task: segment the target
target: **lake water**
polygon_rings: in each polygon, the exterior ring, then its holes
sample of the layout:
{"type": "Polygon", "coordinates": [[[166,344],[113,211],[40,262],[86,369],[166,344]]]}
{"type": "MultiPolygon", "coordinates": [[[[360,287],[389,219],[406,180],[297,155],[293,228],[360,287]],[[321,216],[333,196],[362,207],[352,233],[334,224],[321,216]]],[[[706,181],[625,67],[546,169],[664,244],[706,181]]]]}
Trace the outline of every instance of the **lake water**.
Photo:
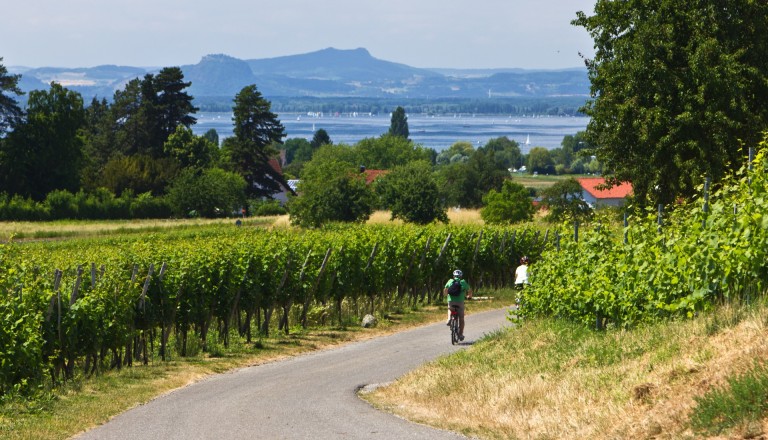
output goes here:
{"type": "MultiPolygon", "coordinates": [[[[518,142],[523,153],[527,153],[532,147],[540,146],[551,149],[560,147],[564,136],[574,135],[579,131],[585,130],[589,119],[585,117],[550,117],[546,116],[528,117],[501,115],[479,115],[463,114],[435,116],[407,114],[410,137],[415,143],[440,151],[459,141],[469,141],[476,147],[484,145],[489,139],[505,136],[518,142]]],[[[311,140],[317,129],[324,129],[335,144],[342,143],[352,145],[365,138],[377,137],[387,132],[390,125],[390,115],[350,114],[292,114],[286,113],[277,115],[285,128],[286,138],[303,138],[311,140]]],[[[212,128],[216,130],[221,140],[233,135],[232,113],[197,113],[198,122],[193,128],[194,133],[200,135],[212,128]]]]}

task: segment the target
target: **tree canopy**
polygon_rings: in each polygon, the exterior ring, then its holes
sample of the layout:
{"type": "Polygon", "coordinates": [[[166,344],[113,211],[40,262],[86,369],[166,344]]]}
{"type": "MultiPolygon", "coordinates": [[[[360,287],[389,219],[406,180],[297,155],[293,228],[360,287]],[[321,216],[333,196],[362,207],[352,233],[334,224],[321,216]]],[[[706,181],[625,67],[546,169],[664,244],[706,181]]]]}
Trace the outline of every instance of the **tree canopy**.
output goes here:
{"type": "Polygon", "coordinates": [[[79,133],[85,116],[82,99],[78,93],[70,91],[58,84],[52,83],[50,89],[45,91],[32,91],[29,98],[27,114],[25,118],[14,123],[14,129],[2,143],[0,150],[0,188],[12,194],[19,194],[42,201],[49,192],[58,189],[77,191],[80,186],[80,174],[83,156],[83,141],[79,133]]]}
{"type": "Polygon", "coordinates": [[[405,139],[409,139],[409,130],[406,113],[404,107],[398,106],[392,114],[390,126],[388,134],[401,137],[405,139]]]}
{"type": "Polygon", "coordinates": [[[768,124],[768,13],[768,2],[752,0],[699,0],[692,3],[685,0],[641,0],[625,1],[597,0],[592,17],[580,12],[572,23],[586,29],[595,41],[595,57],[586,61],[591,83],[591,98],[583,110],[591,118],[585,135],[608,174],[610,182],[632,181],[637,204],[670,203],[678,197],[690,197],[705,175],[716,181],[743,164],[747,148],[758,143],[768,124]]]}
{"type": "Polygon", "coordinates": [[[250,197],[269,197],[280,190],[281,183],[286,188],[287,183],[282,175],[269,164],[269,159],[277,154],[277,150],[274,145],[281,143],[284,136],[284,126],[270,110],[270,102],[264,98],[254,85],[245,86],[235,97],[233,111],[234,136],[226,139],[222,147],[232,169],[242,175],[248,184],[247,192],[250,197]]]}
{"type": "Polygon", "coordinates": [[[441,201],[440,192],[432,172],[432,167],[430,163],[423,160],[418,160],[396,167],[383,178],[376,182],[378,187],[377,192],[381,195],[384,206],[390,209],[392,219],[399,218],[406,222],[420,224],[426,224],[436,221],[448,223],[446,211],[441,201]]]}
{"type": "Polygon", "coordinates": [[[22,112],[15,98],[7,94],[21,95],[23,91],[17,86],[21,75],[9,75],[7,69],[2,63],[3,58],[0,56],[0,138],[2,138],[10,123],[15,119],[21,116],[22,112]]]}
{"type": "MultiPolygon", "coordinates": [[[[373,210],[373,193],[366,183],[365,178],[354,165],[337,159],[330,155],[316,157],[306,165],[298,189],[299,196],[292,198],[289,202],[290,220],[292,224],[307,227],[317,227],[325,223],[334,221],[353,222],[362,222],[369,218],[373,210]]],[[[320,151],[327,148],[336,148],[329,146],[324,146],[320,151]]]]}
{"type": "Polygon", "coordinates": [[[495,224],[508,224],[531,220],[535,212],[535,208],[530,197],[529,192],[524,186],[509,180],[505,180],[500,191],[492,189],[482,198],[485,205],[480,211],[481,217],[486,223],[495,224]]]}

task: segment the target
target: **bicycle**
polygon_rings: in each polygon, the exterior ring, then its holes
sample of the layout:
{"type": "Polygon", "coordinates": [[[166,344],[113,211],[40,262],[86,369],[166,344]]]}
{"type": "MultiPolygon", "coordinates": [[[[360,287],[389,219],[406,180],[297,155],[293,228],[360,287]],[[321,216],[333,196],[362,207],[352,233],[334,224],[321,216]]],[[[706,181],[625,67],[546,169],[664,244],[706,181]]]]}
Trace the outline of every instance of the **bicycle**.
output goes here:
{"type": "Polygon", "coordinates": [[[449,326],[451,333],[451,339],[452,345],[458,344],[460,340],[460,326],[459,319],[458,306],[452,305],[450,308],[450,313],[449,326]]]}

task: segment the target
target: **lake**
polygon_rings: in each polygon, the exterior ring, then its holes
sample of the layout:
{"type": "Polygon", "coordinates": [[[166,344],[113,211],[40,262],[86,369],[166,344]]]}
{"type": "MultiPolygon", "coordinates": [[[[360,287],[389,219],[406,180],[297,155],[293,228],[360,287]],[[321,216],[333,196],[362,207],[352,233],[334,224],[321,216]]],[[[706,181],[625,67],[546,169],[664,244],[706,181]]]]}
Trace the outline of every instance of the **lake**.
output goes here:
{"type": "MultiPolygon", "coordinates": [[[[461,114],[433,116],[410,113],[407,117],[411,140],[426,147],[440,151],[459,141],[469,141],[476,147],[484,145],[489,139],[505,136],[518,142],[523,153],[527,153],[532,147],[539,146],[549,149],[559,148],[564,136],[573,135],[586,129],[589,117],[577,117],[484,115],[461,114]]],[[[390,115],[384,115],[348,113],[342,114],[283,113],[277,116],[285,127],[286,138],[303,138],[311,140],[317,129],[324,129],[335,144],[342,143],[352,145],[365,138],[377,137],[387,132],[390,124],[390,115]]],[[[213,128],[219,133],[220,140],[233,135],[232,113],[197,113],[198,123],[192,128],[196,135],[200,135],[213,128]]]]}

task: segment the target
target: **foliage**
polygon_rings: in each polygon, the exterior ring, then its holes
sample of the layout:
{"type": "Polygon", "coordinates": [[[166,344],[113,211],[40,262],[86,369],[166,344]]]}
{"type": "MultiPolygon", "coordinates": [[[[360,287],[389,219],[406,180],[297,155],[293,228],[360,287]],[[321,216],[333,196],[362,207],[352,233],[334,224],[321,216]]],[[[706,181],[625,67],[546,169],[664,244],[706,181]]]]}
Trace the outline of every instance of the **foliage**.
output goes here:
{"type": "Polygon", "coordinates": [[[232,170],[241,175],[247,183],[247,196],[252,197],[266,197],[271,198],[273,194],[279,192],[281,185],[287,188],[287,183],[281,174],[269,164],[269,159],[278,153],[274,145],[280,143],[285,135],[283,126],[275,114],[270,111],[270,102],[264,99],[254,84],[243,88],[235,97],[233,110],[234,136],[226,139],[223,145],[224,155],[227,159],[232,170]]]}
{"type": "Polygon", "coordinates": [[[52,83],[49,91],[34,91],[30,93],[26,118],[15,123],[12,131],[0,146],[0,188],[8,193],[29,196],[37,200],[42,200],[48,192],[57,189],[76,191],[80,185],[79,179],[83,155],[83,142],[79,132],[84,122],[83,102],[79,94],[68,90],[56,83],[52,83]]]}
{"type": "Polygon", "coordinates": [[[457,141],[448,148],[439,153],[436,158],[436,163],[439,165],[445,165],[460,162],[467,162],[474,152],[472,144],[466,141],[457,141]]]}
{"type": "Polygon", "coordinates": [[[377,192],[381,195],[383,206],[391,210],[392,219],[399,218],[406,222],[420,224],[427,224],[435,221],[448,222],[446,211],[441,202],[439,191],[433,175],[431,165],[425,161],[415,161],[395,168],[377,183],[377,192]]]}
{"type": "Polygon", "coordinates": [[[548,188],[542,191],[542,205],[546,207],[549,211],[547,216],[547,220],[553,222],[561,222],[567,220],[577,220],[582,221],[590,219],[592,215],[592,210],[588,204],[583,200],[583,189],[576,179],[570,177],[569,179],[560,181],[548,188]]]}
{"type": "Polygon", "coordinates": [[[140,348],[141,344],[167,345],[170,333],[179,341],[180,356],[186,356],[187,339],[199,341],[204,351],[213,351],[219,343],[228,346],[230,337],[250,340],[251,319],[263,320],[262,332],[269,333],[271,311],[282,307],[286,324],[293,308],[305,317],[312,307],[328,305],[338,323],[343,322],[341,307],[345,302],[383,308],[406,296],[410,304],[440,300],[443,281],[454,267],[462,267],[473,286],[503,285],[512,263],[522,254],[537,255],[544,245],[537,235],[497,227],[401,226],[334,225],[324,229],[291,231],[225,227],[189,234],[177,233],[118,239],[0,245],[0,357],[0,395],[23,386],[38,386],[48,377],[56,383],[73,378],[75,367],[92,372],[132,365],[133,359],[147,361],[140,348]],[[217,326],[221,339],[211,340],[209,330],[217,326]],[[55,284],[55,269],[61,269],[60,283],[55,284]],[[248,322],[243,328],[234,323],[248,322]]]}
{"type": "Polygon", "coordinates": [[[404,107],[399,106],[392,112],[390,125],[388,133],[390,135],[400,137],[405,139],[409,139],[409,130],[406,113],[404,107]]]}
{"type": "Polygon", "coordinates": [[[270,216],[283,215],[287,214],[286,208],[280,204],[280,202],[276,200],[251,200],[249,203],[249,212],[256,216],[270,216]]]}
{"type": "Polygon", "coordinates": [[[366,183],[364,175],[359,172],[358,168],[347,163],[330,157],[326,159],[315,159],[306,165],[297,191],[299,195],[289,200],[288,209],[292,224],[307,227],[316,227],[328,222],[340,221],[345,222],[360,222],[368,219],[373,210],[373,193],[366,183]]]}
{"type": "MultiPolygon", "coordinates": [[[[333,143],[329,135],[325,129],[319,128],[314,134],[312,139],[310,143],[313,151],[324,145],[332,145],[333,143]]],[[[308,158],[304,160],[309,160],[308,158]]]]}
{"type": "Polygon", "coordinates": [[[216,168],[211,168],[202,171],[191,169],[184,170],[170,186],[167,197],[173,208],[175,214],[180,217],[192,216],[213,217],[229,216],[233,212],[239,212],[241,206],[245,206],[245,181],[238,174],[229,172],[216,168]]]}
{"type": "Polygon", "coordinates": [[[550,174],[555,174],[554,162],[550,151],[543,147],[533,147],[530,151],[527,157],[527,169],[529,173],[550,174]]]}
{"type": "Polygon", "coordinates": [[[406,138],[389,134],[385,134],[377,138],[366,138],[355,144],[352,148],[357,152],[359,160],[359,165],[362,165],[369,169],[391,169],[397,166],[404,165],[409,162],[420,160],[429,160],[429,155],[428,150],[415,144],[406,138]]]}
{"type": "Polygon", "coordinates": [[[519,145],[516,141],[512,140],[505,136],[491,139],[490,138],[484,146],[479,148],[478,151],[494,151],[496,159],[507,169],[518,168],[522,165],[522,156],[519,145]]]}
{"type": "Polygon", "coordinates": [[[549,250],[529,268],[531,284],[525,295],[524,315],[548,315],[575,320],[591,327],[596,323],[623,326],[675,316],[692,316],[720,301],[753,298],[765,292],[768,269],[765,264],[768,259],[768,155],[768,142],[763,141],[752,171],[744,169],[707,198],[704,194],[693,203],[676,206],[670,214],[665,214],[659,226],[656,210],[649,209],[629,218],[629,227],[624,230],[626,240],[610,228],[598,225],[580,230],[578,241],[567,238],[573,235],[568,229],[560,230],[559,250],[549,250]]]}
{"type": "Polygon", "coordinates": [[[527,221],[532,219],[536,209],[533,205],[528,189],[521,185],[510,180],[505,180],[502,187],[501,191],[491,190],[483,197],[483,202],[485,206],[481,209],[481,217],[486,223],[493,224],[510,224],[527,221]]]}
{"type": "Polygon", "coordinates": [[[768,3],[749,0],[736,0],[725,6],[717,0],[701,0],[693,7],[684,0],[621,2],[598,0],[592,17],[580,12],[573,24],[585,28],[595,41],[595,59],[587,60],[592,98],[583,109],[590,118],[586,137],[606,170],[616,182],[631,181],[639,206],[669,204],[681,197],[691,198],[705,175],[718,182],[737,169],[743,162],[747,147],[756,144],[768,123],[768,113],[764,104],[768,98],[768,45],[764,43],[768,30],[768,3]]]}
{"type": "MultiPolygon", "coordinates": [[[[13,97],[7,94],[10,93],[17,95],[22,95],[23,91],[17,86],[21,75],[8,75],[7,69],[2,63],[3,58],[0,56],[0,140],[4,137],[6,129],[18,119],[22,115],[22,111],[17,102],[13,97]]],[[[0,162],[2,162],[2,157],[0,157],[0,162]]]]}
{"type": "Polygon", "coordinates": [[[145,155],[135,155],[131,156],[115,156],[105,164],[103,173],[98,185],[106,188],[118,195],[127,190],[138,193],[150,192],[155,195],[160,195],[164,193],[168,185],[175,179],[179,172],[179,163],[171,158],[155,159],[145,155]]]}
{"type": "Polygon", "coordinates": [[[194,135],[191,129],[178,125],[174,133],[169,136],[163,147],[166,154],[179,162],[181,168],[191,168],[202,169],[210,167],[218,161],[219,148],[217,144],[212,143],[207,137],[194,135]]]}

